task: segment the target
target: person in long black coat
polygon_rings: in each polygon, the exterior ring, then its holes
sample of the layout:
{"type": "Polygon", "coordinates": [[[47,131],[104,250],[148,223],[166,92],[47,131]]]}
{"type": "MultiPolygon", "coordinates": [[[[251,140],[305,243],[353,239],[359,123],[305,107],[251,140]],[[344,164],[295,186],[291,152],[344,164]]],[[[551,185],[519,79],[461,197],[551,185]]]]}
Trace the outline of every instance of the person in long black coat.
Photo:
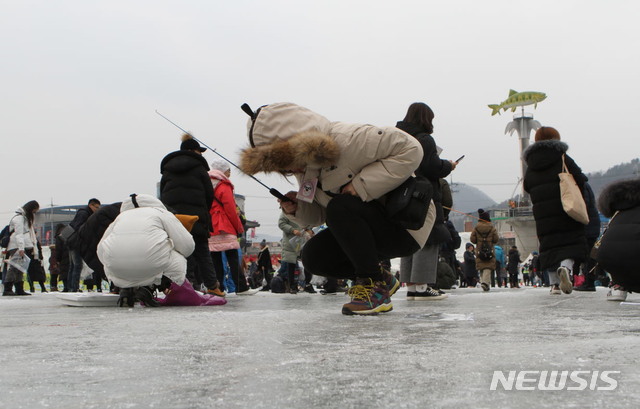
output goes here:
{"type": "Polygon", "coordinates": [[[509,274],[510,286],[512,288],[520,288],[519,284],[518,275],[519,271],[518,270],[519,263],[523,262],[520,257],[520,254],[516,246],[512,246],[508,253],[507,270],[509,274]]]}
{"type": "Polygon", "coordinates": [[[463,263],[463,270],[467,287],[475,287],[477,283],[478,271],[476,267],[475,248],[472,243],[467,243],[465,247],[466,250],[463,255],[464,262],[463,263]]]}
{"type": "Polygon", "coordinates": [[[177,214],[194,215],[199,217],[191,231],[195,244],[195,250],[187,259],[187,278],[198,289],[200,281],[196,276],[196,268],[209,293],[220,296],[225,296],[218,288],[218,282],[209,250],[208,241],[212,229],[212,225],[209,212],[214,199],[214,189],[208,174],[209,166],[202,153],[207,150],[189,135],[185,134],[179,150],[171,153],[164,157],[161,163],[160,199],[169,211],[177,214]]]}
{"type": "Polygon", "coordinates": [[[563,157],[568,170],[573,176],[582,192],[586,178],[580,168],[570,156],[566,154],[568,150],[568,145],[560,140],[560,134],[552,127],[541,127],[535,133],[535,143],[529,146],[523,153],[523,157],[527,164],[527,168],[524,179],[524,190],[530,194],[538,239],[540,243],[540,252],[539,259],[541,269],[549,271],[550,281],[553,295],[561,290],[565,293],[571,293],[573,287],[570,278],[570,272],[586,257],[587,249],[587,243],[584,225],[567,215],[562,206],[558,174],[562,172],[563,157]]]}
{"type": "Polygon", "coordinates": [[[113,222],[120,212],[122,202],[115,203],[103,206],[91,215],[76,233],[75,240],[76,250],[78,250],[83,260],[93,272],[93,280],[96,285],[97,290],[101,292],[101,280],[107,280],[103,265],[98,258],[97,253],[97,246],[109,225],[113,222]]]}
{"type": "Polygon", "coordinates": [[[640,292],[640,271],[636,255],[640,254],[640,179],[612,183],[603,190],[598,199],[598,207],[604,216],[612,218],[606,231],[603,235],[597,255],[597,261],[605,270],[611,274],[613,283],[623,287],[624,291],[640,292]]]}

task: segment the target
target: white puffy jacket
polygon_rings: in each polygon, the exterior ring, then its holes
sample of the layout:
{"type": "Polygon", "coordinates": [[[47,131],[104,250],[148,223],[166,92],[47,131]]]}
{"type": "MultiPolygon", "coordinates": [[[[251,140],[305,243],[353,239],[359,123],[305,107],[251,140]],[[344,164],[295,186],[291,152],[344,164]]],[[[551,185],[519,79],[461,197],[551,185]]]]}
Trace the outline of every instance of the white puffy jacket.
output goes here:
{"type": "Polygon", "coordinates": [[[97,254],[104,266],[107,277],[117,286],[123,288],[159,284],[163,274],[181,285],[186,274],[186,259],[194,250],[193,238],[176,217],[165,208],[161,201],[150,195],[142,194],[135,197],[137,208],[131,198],[123,201],[120,214],[107,229],[98,245],[97,254]]]}
{"type": "Polygon", "coordinates": [[[20,207],[16,210],[15,214],[10,221],[10,231],[12,231],[7,249],[9,250],[16,249],[21,250],[33,248],[38,248],[34,245],[36,242],[36,236],[34,226],[29,227],[27,218],[25,216],[24,209],[20,207]]]}

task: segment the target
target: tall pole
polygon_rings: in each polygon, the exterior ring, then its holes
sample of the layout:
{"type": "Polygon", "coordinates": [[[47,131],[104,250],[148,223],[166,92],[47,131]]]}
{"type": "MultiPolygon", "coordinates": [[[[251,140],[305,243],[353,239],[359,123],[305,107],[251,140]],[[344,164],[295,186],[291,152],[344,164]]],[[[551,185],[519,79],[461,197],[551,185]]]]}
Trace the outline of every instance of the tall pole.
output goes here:
{"type": "MultiPolygon", "coordinates": [[[[513,134],[514,131],[517,132],[520,144],[521,172],[521,180],[524,181],[524,177],[526,173],[527,166],[525,161],[522,157],[522,155],[529,145],[530,139],[530,134],[532,130],[536,130],[541,127],[540,123],[533,119],[533,114],[527,113],[524,112],[524,107],[522,107],[521,112],[519,116],[514,116],[513,120],[506,126],[505,133],[513,134]]],[[[524,185],[522,185],[521,192],[521,201],[528,202],[529,200],[528,194],[524,191],[524,185]]]]}

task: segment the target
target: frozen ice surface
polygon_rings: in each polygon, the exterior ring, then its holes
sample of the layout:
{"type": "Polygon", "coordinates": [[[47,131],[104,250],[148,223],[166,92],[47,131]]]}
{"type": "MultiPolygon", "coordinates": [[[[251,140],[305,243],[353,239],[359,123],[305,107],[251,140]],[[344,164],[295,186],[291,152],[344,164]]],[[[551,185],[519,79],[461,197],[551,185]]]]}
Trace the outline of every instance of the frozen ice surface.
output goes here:
{"type": "MultiPolygon", "coordinates": [[[[1,377],[0,408],[165,408],[475,408],[638,408],[640,404],[640,307],[605,301],[606,288],[593,293],[550,296],[547,289],[494,289],[487,294],[478,289],[454,289],[447,300],[431,302],[406,302],[403,290],[393,297],[394,311],[377,317],[342,316],[339,310],[348,297],[300,293],[296,295],[261,293],[246,297],[229,296],[228,305],[204,307],[126,308],[80,308],[63,306],[53,294],[37,294],[31,297],[0,297],[0,369],[1,377]],[[620,370],[616,391],[518,391],[490,390],[493,371],[620,370]]],[[[631,294],[628,302],[640,301],[640,296],[631,294]]]]}

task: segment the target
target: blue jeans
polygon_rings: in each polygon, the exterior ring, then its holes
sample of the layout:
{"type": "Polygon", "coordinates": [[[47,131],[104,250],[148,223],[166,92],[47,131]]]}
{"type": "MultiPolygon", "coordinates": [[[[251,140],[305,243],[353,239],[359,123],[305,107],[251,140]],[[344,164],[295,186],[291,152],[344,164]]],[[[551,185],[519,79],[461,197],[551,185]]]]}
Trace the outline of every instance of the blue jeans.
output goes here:
{"type": "Polygon", "coordinates": [[[69,260],[70,262],[68,276],[69,292],[75,292],[79,291],[80,277],[83,265],[83,260],[79,251],[77,250],[69,250],[69,260]]]}

